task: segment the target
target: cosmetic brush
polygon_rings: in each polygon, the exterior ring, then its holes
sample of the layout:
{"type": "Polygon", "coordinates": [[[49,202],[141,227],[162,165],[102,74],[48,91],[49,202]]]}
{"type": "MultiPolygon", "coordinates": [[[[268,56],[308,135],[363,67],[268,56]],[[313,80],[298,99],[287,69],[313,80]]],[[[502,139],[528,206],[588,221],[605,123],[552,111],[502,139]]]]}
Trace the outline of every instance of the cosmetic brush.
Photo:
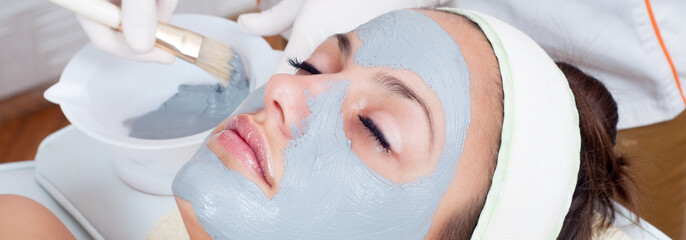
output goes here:
{"type": "MultiPolygon", "coordinates": [[[[221,84],[225,86],[243,66],[239,56],[228,46],[216,40],[205,37],[197,33],[185,29],[160,22],[155,33],[156,39],[155,46],[168,52],[182,59],[198,66],[215,77],[219,79],[221,84]]],[[[50,1],[79,15],[94,21],[108,26],[114,29],[121,30],[121,12],[119,7],[105,0],[50,0],[50,1]]]]}

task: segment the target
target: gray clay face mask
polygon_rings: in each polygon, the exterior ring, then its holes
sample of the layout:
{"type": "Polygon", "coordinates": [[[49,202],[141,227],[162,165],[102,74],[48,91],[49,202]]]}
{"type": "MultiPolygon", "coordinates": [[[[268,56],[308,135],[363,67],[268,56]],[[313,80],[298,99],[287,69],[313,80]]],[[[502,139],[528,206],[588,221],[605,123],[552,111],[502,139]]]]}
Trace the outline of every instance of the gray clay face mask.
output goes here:
{"type": "MultiPolygon", "coordinates": [[[[234,171],[227,169],[215,155],[204,145],[176,176],[173,186],[174,195],[191,202],[199,222],[208,234],[215,239],[420,239],[426,235],[439,202],[452,180],[458,160],[462,152],[470,117],[469,72],[457,44],[437,23],[419,12],[406,10],[387,13],[357,28],[362,45],[354,55],[355,63],[365,67],[384,67],[410,70],[420,76],[439,97],[446,120],[445,146],[437,166],[432,174],[407,183],[393,183],[368,168],[352,149],[343,129],[342,106],[351,80],[331,79],[324,83],[329,89],[313,97],[304,92],[311,115],[302,120],[305,129],[299,129],[284,151],[285,170],[280,190],[270,201],[254,183],[234,171]]],[[[259,90],[249,96],[236,112],[251,111],[258,108],[265,91],[259,90]]]]}

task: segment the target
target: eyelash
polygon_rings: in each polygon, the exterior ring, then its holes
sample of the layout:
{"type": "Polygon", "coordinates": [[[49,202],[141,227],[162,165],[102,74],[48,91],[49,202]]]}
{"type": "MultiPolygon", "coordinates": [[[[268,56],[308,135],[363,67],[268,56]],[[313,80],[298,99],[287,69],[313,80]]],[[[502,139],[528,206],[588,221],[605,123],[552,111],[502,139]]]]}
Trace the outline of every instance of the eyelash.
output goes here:
{"type": "Polygon", "coordinates": [[[370,118],[357,114],[358,118],[360,121],[371,134],[379,144],[383,147],[386,152],[390,152],[390,145],[386,139],[384,135],[374,122],[370,118]]]}
{"type": "Polygon", "coordinates": [[[310,63],[301,61],[296,58],[290,58],[287,60],[289,64],[290,65],[298,70],[302,69],[303,70],[311,74],[321,74],[321,72],[312,65],[310,63]]]}

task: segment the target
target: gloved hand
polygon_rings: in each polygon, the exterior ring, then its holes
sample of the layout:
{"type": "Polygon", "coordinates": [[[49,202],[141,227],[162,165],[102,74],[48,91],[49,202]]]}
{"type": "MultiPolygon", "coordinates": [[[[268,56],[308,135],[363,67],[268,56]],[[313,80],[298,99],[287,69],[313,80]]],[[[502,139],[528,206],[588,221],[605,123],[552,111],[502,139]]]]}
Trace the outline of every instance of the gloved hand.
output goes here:
{"type": "Polygon", "coordinates": [[[239,26],[246,32],[263,36],[275,35],[291,31],[289,41],[284,51],[284,57],[277,68],[277,73],[293,73],[294,71],[287,63],[286,58],[291,57],[305,60],[323,40],[334,34],[347,32],[364,23],[378,16],[396,9],[430,7],[445,3],[450,0],[323,0],[283,0],[271,8],[259,13],[242,14],[238,19],[239,26]]]}
{"type": "Polygon", "coordinates": [[[110,0],[118,6],[121,1],[121,32],[106,26],[77,15],[78,20],[91,42],[96,48],[114,55],[134,60],[146,62],[157,62],[167,64],[173,63],[175,57],[171,54],[166,52],[158,48],[153,47],[155,42],[155,32],[157,28],[157,22],[168,22],[177,4],[178,0],[110,0]]]}

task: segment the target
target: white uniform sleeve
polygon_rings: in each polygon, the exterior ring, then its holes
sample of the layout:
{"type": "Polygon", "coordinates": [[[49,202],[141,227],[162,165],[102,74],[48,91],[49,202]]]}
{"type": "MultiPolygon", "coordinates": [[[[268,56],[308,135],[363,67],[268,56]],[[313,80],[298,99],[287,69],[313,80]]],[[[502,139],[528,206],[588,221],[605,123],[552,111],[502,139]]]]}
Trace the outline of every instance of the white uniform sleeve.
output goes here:
{"type": "Polygon", "coordinates": [[[619,119],[618,128],[622,129],[647,125],[672,119],[685,109],[686,102],[683,98],[683,89],[686,81],[686,33],[683,15],[686,11],[686,1],[652,1],[651,11],[643,0],[606,0],[602,1],[586,0],[573,1],[555,0],[525,0],[516,2],[503,0],[456,0],[448,4],[455,7],[477,10],[497,17],[513,25],[528,34],[537,42],[557,61],[563,61],[574,65],[602,81],[613,95],[618,104],[619,119]],[[658,40],[649,12],[653,13],[662,39],[662,43],[658,40]],[[669,54],[671,62],[667,59],[664,48],[669,54]]]}

